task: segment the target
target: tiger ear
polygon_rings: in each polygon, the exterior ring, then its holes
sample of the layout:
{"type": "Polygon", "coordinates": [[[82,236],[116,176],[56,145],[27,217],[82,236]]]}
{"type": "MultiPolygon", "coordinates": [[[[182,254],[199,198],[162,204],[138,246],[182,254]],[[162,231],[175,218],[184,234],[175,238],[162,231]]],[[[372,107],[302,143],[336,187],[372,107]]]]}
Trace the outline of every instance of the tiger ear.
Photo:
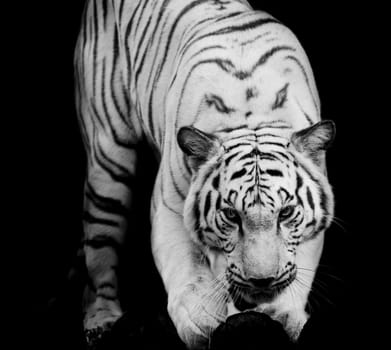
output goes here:
{"type": "Polygon", "coordinates": [[[177,141],[181,149],[188,157],[190,165],[193,170],[196,170],[212,156],[215,151],[216,153],[219,142],[218,143],[218,138],[213,135],[204,132],[198,129],[191,126],[186,126],[179,129],[177,136],[177,141]]]}
{"type": "Polygon", "coordinates": [[[335,125],[333,121],[329,120],[325,120],[317,123],[307,128],[301,130],[294,133],[291,138],[291,143],[295,146],[296,150],[304,154],[315,162],[315,164],[320,165],[323,161],[325,156],[325,152],[332,144],[335,137],[335,125]]]}

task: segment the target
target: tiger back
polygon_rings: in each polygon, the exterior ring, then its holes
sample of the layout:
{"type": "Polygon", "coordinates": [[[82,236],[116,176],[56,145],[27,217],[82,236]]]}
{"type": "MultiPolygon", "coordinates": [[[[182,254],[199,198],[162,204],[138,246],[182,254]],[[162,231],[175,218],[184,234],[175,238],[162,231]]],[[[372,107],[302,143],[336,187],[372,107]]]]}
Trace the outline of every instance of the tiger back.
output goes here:
{"type": "Polygon", "coordinates": [[[292,32],[270,14],[252,10],[247,1],[178,0],[136,1],[92,1],[87,1],[75,54],[76,100],[81,128],[88,157],[88,169],[85,188],[84,247],[86,265],[92,284],[86,288],[84,325],[89,343],[94,344],[123,313],[119,298],[116,268],[127,228],[131,228],[127,213],[132,203],[132,187],[138,156],[135,147],[140,140],[147,139],[159,159],[159,169],[151,201],[152,249],[155,261],[168,295],[168,311],[182,340],[191,348],[205,347],[212,331],[232,313],[247,309],[263,312],[280,321],[292,339],[297,339],[308,317],[305,307],[322,249],[324,234],[333,216],[333,195],[326,176],[325,151],[331,144],[335,132],[333,122],[321,120],[319,99],[312,71],[305,52],[292,32]]]}

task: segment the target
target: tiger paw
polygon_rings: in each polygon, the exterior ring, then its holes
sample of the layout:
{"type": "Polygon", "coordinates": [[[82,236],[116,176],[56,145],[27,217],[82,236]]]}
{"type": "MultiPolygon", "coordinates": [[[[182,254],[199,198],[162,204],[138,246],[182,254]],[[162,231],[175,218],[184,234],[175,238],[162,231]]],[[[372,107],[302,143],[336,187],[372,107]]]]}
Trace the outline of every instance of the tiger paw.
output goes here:
{"type": "Polygon", "coordinates": [[[86,329],[84,333],[87,344],[88,349],[91,350],[96,350],[101,342],[105,335],[108,334],[109,330],[102,327],[96,327],[98,328],[90,329],[86,329]]]}
{"type": "Polygon", "coordinates": [[[84,330],[85,338],[87,343],[88,349],[95,350],[102,341],[111,330],[116,321],[120,318],[121,314],[117,313],[114,314],[111,310],[104,310],[106,309],[93,312],[89,311],[86,315],[84,322],[84,330]]]}
{"type": "Polygon", "coordinates": [[[179,292],[169,294],[168,311],[176,327],[179,336],[189,349],[203,349],[208,347],[210,337],[213,331],[218,327],[220,323],[224,321],[226,313],[225,292],[222,288],[218,289],[213,288],[211,284],[202,284],[190,283],[179,292]]]}

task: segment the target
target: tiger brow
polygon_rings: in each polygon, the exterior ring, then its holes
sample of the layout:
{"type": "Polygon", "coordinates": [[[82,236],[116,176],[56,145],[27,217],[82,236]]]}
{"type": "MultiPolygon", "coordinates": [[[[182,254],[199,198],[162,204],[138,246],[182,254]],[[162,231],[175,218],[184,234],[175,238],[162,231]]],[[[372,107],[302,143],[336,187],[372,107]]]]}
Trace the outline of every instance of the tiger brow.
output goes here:
{"type": "Polygon", "coordinates": [[[223,198],[223,202],[228,205],[232,207],[234,207],[234,206],[231,202],[231,201],[225,198],[223,198]]]}
{"type": "Polygon", "coordinates": [[[278,191],[278,192],[280,196],[281,197],[282,197],[281,192],[284,194],[285,194],[285,201],[288,200],[290,200],[294,198],[285,188],[281,187],[280,188],[278,191]]]}

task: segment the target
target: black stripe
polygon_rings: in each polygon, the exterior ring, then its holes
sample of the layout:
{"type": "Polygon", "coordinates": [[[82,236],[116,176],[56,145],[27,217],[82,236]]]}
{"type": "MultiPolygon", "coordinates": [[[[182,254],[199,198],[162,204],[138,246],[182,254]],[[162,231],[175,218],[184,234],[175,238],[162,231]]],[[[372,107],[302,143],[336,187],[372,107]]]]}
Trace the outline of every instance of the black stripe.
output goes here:
{"type": "Polygon", "coordinates": [[[103,149],[99,143],[96,146],[96,148],[99,152],[99,154],[105,161],[109,163],[112,169],[112,171],[115,171],[120,176],[130,179],[134,179],[134,174],[133,174],[124,166],[118,162],[114,159],[110,157],[106,154],[104,149],[103,149]]]}
{"type": "Polygon", "coordinates": [[[92,69],[93,69],[92,73],[93,77],[93,96],[95,99],[96,93],[96,89],[97,69],[97,60],[98,40],[98,35],[99,31],[98,26],[97,5],[96,1],[94,1],[94,10],[93,14],[94,30],[93,51],[93,64],[92,69]]]}
{"type": "Polygon", "coordinates": [[[253,72],[257,67],[266,63],[268,59],[274,55],[276,53],[282,51],[296,51],[295,49],[290,46],[284,45],[280,46],[278,46],[274,47],[262,55],[259,59],[255,65],[252,69],[253,72]]]}
{"type": "Polygon", "coordinates": [[[183,163],[188,174],[191,174],[192,172],[192,171],[189,165],[187,160],[187,156],[183,153],[183,155],[182,153],[183,163]]]}
{"type": "MultiPolygon", "coordinates": [[[[241,164],[241,167],[246,167],[255,165],[254,164],[254,160],[252,159],[249,160],[241,164]]],[[[238,162],[240,161],[239,159],[238,162]]]]}
{"type": "Polygon", "coordinates": [[[134,144],[129,140],[124,140],[120,138],[115,127],[112,122],[110,114],[107,107],[106,98],[106,63],[106,58],[104,58],[102,62],[102,78],[101,76],[102,81],[101,92],[101,99],[104,115],[110,126],[111,133],[115,142],[117,145],[127,149],[131,150],[134,148],[134,144]]]}
{"type": "MultiPolygon", "coordinates": [[[[236,131],[241,129],[245,129],[249,126],[247,124],[243,124],[245,125],[242,125],[234,127],[227,127],[219,130],[216,132],[230,133],[234,131],[236,131]]],[[[232,139],[243,137],[251,135],[253,135],[253,133],[250,134],[237,136],[238,137],[233,137],[232,139]]]]}
{"type": "Polygon", "coordinates": [[[220,178],[220,174],[217,174],[212,181],[212,185],[214,189],[218,191],[219,190],[220,178]]]}
{"type": "MultiPolygon", "coordinates": [[[[164,42],[163,37],[167,32],[166,26],[169,21],[169,17],[167,16],[163,23],[162,28],[159,29],[160,35],[157,35],[157,31],[160,25],[161,21],[163,17],[164,11],[168,4],[172,0],[164,0],[161,6],[159,13],[158,18],[155,22],[156,24],[152,32],[151,38],[153,42],[151,42],[155,49],[153,56],[153,61],[150,67],[158,67],[156,62],[158,58],[160,59],[159,53],[163,51],[160,47],[164,42]],[[156,41],[156,46],[155,44],[156,41]]],[[[147,86],[151,86],[151,81],[154,71],[152,68],[150,71],[147,82],[147,86]]],[[[139,72],[137,70],[136,75],[136,81],[138,81],[138,76],[139,72]]],[[[157,77],[155,74],[154,79],[156,83],[157,77]]],[[[140,64],[139,70],[141,71],[142,66],[140,64]]]]}
{"type": "Polygon", "coordinates": [[[129,45],[130,40],[129,39],[130,33],[133,28],[132,24],[136,14],[139,8],[142,3],[143,2],[139,1],[130,18],[127,23],[125,34],[124,43],[125,41],[125,52],[127,65],[128,73],[127,86],[130,87],[131,75],[131,62],[130,55],[131,51],[129,45]]]}
{"type": "Polygon", "coordinates": [[[240,43],[241,46],[245,46],[246,45],[254,42],[261,38],[270,34],[271,32],[272,31],[268,31],[263,33],[262,33],[253,38],[246,41],[240,43]]]}
{"type": "Polygon", "coordinates": [[[156,89],[152,89],[148,103],[148,123],[150,134],[153,140],[156,142],[156,140],[154,136],[152,135],[156,134],[154,132],[153,113],[152,114],[153,105],[152,107],[153,101],[153,91],[156,89]]]}
{"type": "Polygon", "coordinates": [[[300,214],[300,211],[297,211],[295,216],[291,218],[287,221],[286,222],[287,225],[289,225],[293,223],[300,214]]]}
{"type": "Polygon", "coordinates": [[[224,160],[226,166],[228,166],[231,160],[235,157],[241,153],[241,151],[239,151],[237,152],[232,154],[224,160]]]}
{"type": "Polygon", "coordinates": [[[130,129],[131,129],[127,119],[123,113],[120,107],[115,91],[116,90],[114,85],[115,81],[115,76],[116,70],[118,66],[119,46],[118,38],[118,34],[117,30],[114,30],[114,37],[113,58],[113,62],[110,79],[110,92],[113,105],[118,115],[123,123],[130,129]]]}
{"type": "Polygon", "coordinates": [[[88,10],[88,4],[86,1],[85,3],[82,17],[83,29],[83,47],[82,52],[85,52],[85,46],[87,43],[87,24],[90,24],[90,21],[87,20],[88,10]]]}
{"type": "Polygon", "coordinates": [[[99,284],[98,288],[108,288],[115,289],[115,285],[113,283],[109,282],[104,282],[100,284],[99,284]]]}
{"type": "Polygon", "coordinates": [[[271,108],[271,110],[274,110],[283,107],[287,99],[287,90],[289,86],[289,83],[286,83],[283,88],[282,88],[277,92],[275,101],[274,102],[271,108]]]}
{"type": "MultiPolygon", "coordinates": [[[[251,141],[245,140],[243,140],[239,142],[234,144],[235,145],[228,146],[230,147],[225,147],[225,152],[228,153],[235,149],[236,148],[243,146],[253,146],[253,142],[252,144],[251,141]]],[[[252,153],[254,156],[255,149],[248,153],[252,153]]]]}
{"type": "Polygon", "coordinates": [[[258,145],[269,145],[278,146],[284,148],[286,148],[286,145],[281,143],[277,142],[263,141],[265,142],[259,142],[258,145]]]}
{"type": "Polygon", "coordinates": [[[321,221],[319,225],[311,238],[313,238],[317,236],[317,234],[324,230],[327,226],[328,217],[326,217],[330,214],[328,211],[328,199],[324,190],[319,181],[314,178],[314,177],[305,165],[301,164],[300,165],[301,167],[310,178],[317,186],[320,193],[320,199],[321,197],[320,204],[321,209],[323,212],[323,216],[321,221]]]}
{"type": "Polygon", "coordinates": [[[168,204],[166,200],[162,194],[162,202],[164,206],[165,207],[173,213],[181,217],[183,216],[182,213],[178,212],[173,208],[169,205],[168,204]]]}
{"type": "Polygon", "coordinates": [[[218,193],[218,195],[215,205],[216,205],[216,209],[217,211],[220,210],[221,206],[222,197],[220,193],[218,193]]]}
{"type": "Polygon", "coordinates": [[[119,173],[114,170],[115,167],[121,169],[121,165],[117,163],[113,160],[109,158],[104,154],[100,148],[99,144],[98,146],[98,150],[100,153],[101,158],[96,158],[96,160],[99,165],[111,178],[113,180],[116,182],[123,184],[125,187],[130,188],[134,185],[134,176],[129,172],[124,173],[122,172],[119,173]],[[105,160],[109,164],[104,163],[105,160]]]}
{"type": "Polygon", "coordinates": [[[129,210],[125,207],[120,200],[110,197],[103,196],[97,193],[90,183],[87,180],[86,187],[86,193],[85,191],[86,196],[94,205],[96,207],[108,213],[119,215],[125,217],[129,215],[129,210]]]}
{"type": "Polygon", "coordinates": [[[130,98],[128,94],[128,90],[125,85],[124,79],[121,76],[121,88],[122,96],[124,100],[126,106],[126,110],[128,114],[129,116],[130,114],[131,107],[130,98]]]}
{"type": "Polygon", "coordinates": [[[93,114],[96,118],[96,119],[100,125],[101,128],[104,129],[105,129],[105,125],[101,117],[99,112],[98,112],[96,108],[95,103],[91,97],[90,101],[90,107],[93,113],[93,114]]]}
{"type": "Polygon", "coordinates": [[[231,177],[230,181],[231,181],[237,178],[244,176],[246,174],[246,170],[247,169],[243,168],[239,170],[234,173],[233,174],[231,177]]]}
{"type": "Polygon", "coordinates": [[[284,192],[286,196],[286,200],[287,202],[293,199],[293,197],[285,188],[281,187],[280,187],[278,191],[280,194],[280,192],[284,192]]]}
{"type": "MultiPolygon", "coordinates": [[[[134,27],[134,30],[137,32],[139,26],[141,21],[144,17],[143,14],[149,2],[150,1],[144,1],[144,3],[141,9],[139,14],[137,15],[138,19],[134,27]]],[[[151,14],[150,17],[152,17],[151,14]]]]}
{"type": "MultiPolygon", "coordinates": [[[[150,15],[148,20],[144,27],[143,31],[141,35],[141,40],[139,40],[137,47],[134,47],[135,55],[135,56],[134,60],[136,68],[138,65],[138,60],[139,56],[141,53],[141,49],[144,42],[144,41],[147,37],[146,33],[149,28],[150,30],[150,25],[152,18],[152,16],[150,15]]],[[[150,45],[151,39],[153,36],[152,34],[152,36],[149,40],[144,51],[141,62],[144,62],[145,60],[146,53],[148,52],[148,46],[150,45]]]]}
{"type": "MultiPolygon", "coordinates": [[[[202,53],[206,52],[207,51],[219,48],[222,49],[226,49],[226,47],[221,45],[212,45],[210,46],[206,46],[199,50],[191,56],[188,60],[189,61],[196,57],[202,53]]],[[[173,81],[175,80],[175,77],[174,76],[173,81]]],[[[175,75],[176,77],[176,74],[175,75]]]]}
{"type": "Polygon", "coordinates": [[[84,211],[83,214],[83,220],[88,223],[91,224],[97,224],[114,227],[119,227],[119,223],[113,220],[96,217],[87,211],[84,211]]]}
{"type": "Polygon", "coordinates": [[[173,170],[171,164],[169,166],[170,176],[175,189],[176,193],[180,196],[181,200],[185,200],[186,196],[185,195],[181,190],[178,185],[175,179],[173,170]]]}
{"type": "Polygon", "coordinates": [[[107,0],[102,0],[103,19],[103,26],[104,30],[106,30],[107,16],[107,0]]]}
{"type": "Polygon", "coordinates": [[[199,207],[200,199],[200,194],[198,191],[195,195],[195,199],[193,207],[194,226],[194,230],[197,231],[200,229],[200,211],[199,207]]]}
{"type": "Polygon", "coordinates": [[[261,133],[263,134],[259,134],[258,133],[257,138],[272,137],[280,139],[281,137],[277,135],[270,133],[261,133]]]}
{"type": "Polygon", "coordinates": [[[240,11],[236,12],[233,12],[227,15],[217,18],[215,22],[213,23],[217,23],[226,19],[238,16],[239,15],[244,13],[246,12],[240,11]]]}
{"type": "Polygon", "coordinates": [[[228,73],[234,68],[234,65],[232,61],[228,59],[214,58],[209,58],[211,59],[206,59],[198,62],[197,64],[193,65],[189,74],[190,75],[194,69],[203,64],[215,64],[224,71],[228,73]]]}
{"type": "Polygon", "coordinates": [[[296,51],[295,49],[289,46],[278,46],[271,49],[262,55],[254,66],[248,71],[235,71],[234,76],[240,80],[243,80],[249,78],[258,67],[265,64],[269,58],[270,58],[275,54],[280,51],[284,51],[288,50],[292,51],[296,51]]]}
{"type": "Polygon", "coordinates": [[[295,98],[295,100],[299,107],[301,111],[304,115],[307,121],[310,125],[313,125],[314,123],[307,113],[304,110],[297,98],[295,98]]]}
{"type": "Polygon", "coordinates": [[[299,221],[295,224],[296,228],[300,226],[304,220],[304,215],[301,215],[301,217],[299,221]]]}
{"type": "Polygon", "coordinates": [[[317,229],[317,233],[319,233],[325,229],[326,229],[328,222],[328,215],[330,215],[328,211],[327,205],[328,203],[328,199],[322,187],[320,185],[319,189],[321,193],[320,194],[321,199],[320,202],[320,207],[322,208],[323,212],[323,216],[319,225],[317,229]]]}
{"type": "Polygon", "coordinates": [[[227,107],[225,103],[221,97],[214,94],[210,94],[212,95],[206,95],[205,98],[206,104],[210,107],[213,105],[216,109],[218,111],[222,113],[227,114],[231,113],[235,111],[235,109],[228,107],[227,107]]]}
{"type": "Polygon", "coordinates": [[[306,71],[304,67],[297,57],[290,55],[289,55],[285,57],[285,60],[291,60],[295,62],[300,68],[302,72],[303,76],[304,75],[306,83],[309,88],[309,79],[306,71]]]}
{"type": "Polygon", "coordinates": [[[116,27],[113,32],[113,59],[114,65],[117,62],[119,53],[119,44],[118,31],[116,27]]]}
{"type": "Polygon", "coordinates": [[[236,190],[232,189],[231,189],[228,194],[228,200],[231,205],[233,205],[233,202],[234,204],[238,196],[238,192],[236,190]],[[234,198],[231,198],[232,197],[234,198]]]}
{"type": "Polygon", "coordinates": [[[205,222],[207,222],[207,218],[211,205],[211,192],[209,191],[206,197],[205,201],[204,212],[204,216],[205,222]]]}
{"type": "Polygon", "coordinates": [[[307,200],[311,209],[314,210],[315,207],[314,204],[313,196],[312,195],[309,187],[307,187],[307,200]]]}
{"type": "Polygon", "coordinates": [[[259,152],[259,159],[262,160],[280,161],[281,161],[278,157],[273,154],[266,152],[259,152]]]}
{"type": "Polygon", "coordinates": [[[246,71],[238,70],[240,71],[235,71],[233,74],[233,76],[240,80],[243,80],[249,78],[252,74],[254,72],[250,71],[246,71]]]}
{"type": "Polygon", "coordinates": [[[126,0],[120,0],[121,2],[119,8],[119,20],[120,20],[122,19],[123,9],[125,1],[126,0]]]}
{"type": "Polygon", "coordinates": [[[103,292],[101,291],[96,293],[96,297],[99,297],[106,300],[110,300],[113,301],[118,300],[118,297],[115,295],[108,295],[104,293],[107,293],[107,291],[103,292]]]}
{"type": "Polygon", "coordinates": [[[277,19],[269,18],[261,18],[254,21],[248,22],[244,24],[226,27],[219,30],[215,32],[205,35],[207,37],[216,35],[220,35],[227,34],[235,32],[240,32],[257,28],[266,24],[273,23],[280,24],[282,23],[276,20],[277,19]]]}
{"type": "Polygon", "coordinates": [[[289,126],[285,125],[272,125],[275,124],[281,121],[279,120],[275,122],[263,122],[259,123],[257,127],[256,126],[256,131],[266,128],[277,129],[293,129],[289,126]]]}
{"type": "Polygon", "coordinates": [[[296,173],[296,187],[295,194],[299,204],[302,205],[303,205],[302,199],[301,198],[299,194],[299,191],[303,185],[303,179],[299,173],[297,171],[296,173]]]}
{"type": "Polygon", "coordinates": [[[300,68],[305,78],[306,83],[311,95],[313,102],[317,109],[317,110],[319,114],[319,106],[315,103],[315,99],[313,95],[313,92],[310,85],[308,76],[304,67],[300,61],[294,56],[290,55],[289,55],[284,58],[287,60],[291,60],[295,62],[300,68]]]}
{"type": "Polygon", "coordinates": [[[288,155],[282,152],[278,151],[274,151],[275,154],[277,154],[283,158],[288,161],[292,161],[291,160],[288,156],[288,155]]]}
{"type": "Polygon", "coordinates": [[[239,158],[238,161],[238,162],[241,161],[251,158],[253,158],[256,154],[253,149],[251,152],[246,153],[239,158]]]}
{"type": "Polygon", "coordinates": [[[118,251],[120,250],[121,246],[122,245],[113,238],[113,237],[103,234],[99,234],[91,238],[83,240],[84,245],[95,249],[99,249],[107,247],[110,247],[118,251]]]}
{"type": "Polygon", "coordinates": [[[279,170],[275,169],[268,169],[264,171],[261,171],[261,174],[265,173],[271,176],[279,177],[283,177],[283,173],[279,170]]]}

